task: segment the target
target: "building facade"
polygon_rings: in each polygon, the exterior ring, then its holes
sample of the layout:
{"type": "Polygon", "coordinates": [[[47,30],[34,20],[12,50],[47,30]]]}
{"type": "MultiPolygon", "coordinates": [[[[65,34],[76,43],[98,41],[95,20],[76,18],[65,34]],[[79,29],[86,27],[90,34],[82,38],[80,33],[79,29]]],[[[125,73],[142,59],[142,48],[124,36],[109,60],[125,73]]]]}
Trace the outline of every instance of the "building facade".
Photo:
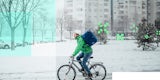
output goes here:
{"type": "Polygon", "coordinates": [[[128,33],[132,32],[130,28],[131,27],[134,25],[139,25],[137,24],[141,23],[142,18],[147,18],[147,6],[146,2],[147,4],[146,0],[115,0],[113,5],[114,5],[114,30],[115,33],[128,33]]]}
{"type": "Polygon", "coordinates": [[[81,29],[82,32],[86,31],[84,30],[93,29],[97,29],[98,27],[98,23],[101,22],[101,23],[110,22],[110,0],[65,0],[64,7],[64,11],[66,12],[64,12],[66,17],[70,17],[68,18],[73,20],[72,21],[76,24],[77,28],[81,29]]]}
{"type": "Polygon", "coordinates": [[[154,24],[156,19],[160,19],[160,0],[147,0],[148,8],[147,9],[148,11],[147,12],[148,16],[147,17],[148,23],[150,23],[154,24]]]}
{"type": "MultiPolygon", "coordinates": [[[[88,29],[96,29],[98,26],[98,22],[105,23],[107,22],[111,24],[111,16],[113,19],[113,26],[109,25],[109,29],[110,31],[112,26],[112,31],[115,33],[130,33],[133,31],[129,28],[132,27],[134,25],[139,25],[137,24],[141,23],[142,18],[146,18],[147,20],[148,16],[147,15],[148,13],[147,0],[113,0],[113,14],[111,14],[111,9],[112,3],[111,5],[111,0],[74,0],[65,0],[65,4],[64,6],[65,12],[65,16],[67,16],[74,21],[81,30],[82,31],[84,31],[88,29]]],[[[153,11],[148,11],[151,12],[152,12],[152,15],[153,15],[153,12],[156,13],[153,11]]],[[[152,2],[154,2],[154,0],[149,0],[152,2]]],[[[152,16],[150,17],[156,17],[154,16],[152,16]]],[[[158,6],[158,3],[157,4],[158,6]]]]}

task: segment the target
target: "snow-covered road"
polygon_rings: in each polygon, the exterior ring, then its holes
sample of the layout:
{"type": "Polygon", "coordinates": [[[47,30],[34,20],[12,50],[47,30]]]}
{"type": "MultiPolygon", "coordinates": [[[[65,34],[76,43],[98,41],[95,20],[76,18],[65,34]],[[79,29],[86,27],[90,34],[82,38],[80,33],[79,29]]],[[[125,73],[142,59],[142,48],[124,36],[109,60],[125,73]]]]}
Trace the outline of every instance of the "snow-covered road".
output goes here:
{"type": "MultiPolygon", "coordinates": [[[[1,63],[0,70],[0,80],[55,80],[56,78],[56,71],[61,65],[69,63],[68,62],[68,58],[72,53],[76,45],[76,41],[67,41],[63,42],[52,43],[40,44],[36,44],[32,46],[32,56],[30,57],[15,57],[1,57],[0,60],[0,65],[1,63]]],[[[136,42],[132,40],[124,41],[120,41],[112,40],[114,41],[110,41],[105,45],[101,45],[97,44],[93,46],[94,53],[93,51],[93,53],[94,59],[91,61],[98,62],[102,61],[107,69],[108,73],[109,76],[106,78],[110,79],[111,77],[111,73],[114,72],[128,72],[151,71],[160,71],[160,47],[159,47],[154,51],[142,51],[142,49],[141,48],[137,48],[137,44],[133,43],[136,42]]],[[[80,74],[75,78],[78,80],[84,80],[80,74]]],[[[21,51],[26,53],[28,52],[25,52],[25,48],[24,47],[21,51]]],[[[5,52],[2,49],[0,53],[5,52]]]]}

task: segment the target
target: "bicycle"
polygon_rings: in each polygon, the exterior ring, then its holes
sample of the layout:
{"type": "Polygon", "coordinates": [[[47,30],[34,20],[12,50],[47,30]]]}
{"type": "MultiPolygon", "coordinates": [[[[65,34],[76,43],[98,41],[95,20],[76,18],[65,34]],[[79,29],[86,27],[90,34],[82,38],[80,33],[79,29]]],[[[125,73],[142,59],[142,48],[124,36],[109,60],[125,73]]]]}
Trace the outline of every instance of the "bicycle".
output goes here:
{"type": "Polygon", "coordinates": [[[90,60],[94,57],[90,57],[90,58],[87,63],[87,65],[88,65],[90,70],[92,74],[92,77],[91,78],[87,76],[87,73],[86,72],[81,70],[75,63],[76,62],[80,62],[76,60],[75,60],[71,58],[70,57],[69,64],[64,65],[60,66],[57,72],[57,76],[59,80],[75,80],[76,78],[77,73],[75,68],[77,68],[78,71],[82,73],[83,77],[87,77],[84,79],[97,80],[104,80],[106,78],[107,74],[106,68],[104,66],[102,62],[96,62],[92,64],[91,64],[90,60]]]}

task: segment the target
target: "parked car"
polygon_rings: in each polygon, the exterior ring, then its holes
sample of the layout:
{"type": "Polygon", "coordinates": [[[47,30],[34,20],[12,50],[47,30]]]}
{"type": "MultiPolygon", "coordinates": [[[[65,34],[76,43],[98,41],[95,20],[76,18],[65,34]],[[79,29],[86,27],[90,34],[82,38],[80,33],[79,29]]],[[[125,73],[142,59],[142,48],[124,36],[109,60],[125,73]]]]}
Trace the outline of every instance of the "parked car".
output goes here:
{"type": "Polygon", "coordinates": [[[0,40],[0,49],[9,49],[10,47],[11,46],[7,43],[6,43],[2,40],[0,40]]]}

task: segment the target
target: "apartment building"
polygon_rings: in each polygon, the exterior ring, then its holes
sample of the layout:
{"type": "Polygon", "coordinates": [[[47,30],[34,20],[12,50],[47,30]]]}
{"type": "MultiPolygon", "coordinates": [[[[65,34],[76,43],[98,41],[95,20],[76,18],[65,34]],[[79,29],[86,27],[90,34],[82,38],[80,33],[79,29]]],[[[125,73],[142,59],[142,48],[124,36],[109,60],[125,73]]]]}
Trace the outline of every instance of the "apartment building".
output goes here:
{"type": "Polygon", "coordinates": [[[82,32],[89,29],[96,29],[98,28],[98,24],[99,22],[103,23],[108,22],[110,23],[110,0],[65,0],[64,6],[65,14],[66,17],[70,17],[68,18],[73,20],[76,25],[76,27],[81,29],[82,32]]]}
{"type": "Polygon", "coordinates": [[[135,24],[138,25],[141,21],[142,18],[147,18],[147,6],[146,2],[147,4],[146,0],[115,0],[113,4],[114,6],[113,11],[114,9],[114,27],[113,25],[114,29],[114,32],[120,32],[127,33],[131,32],[130,27],[135,24]]]}
{"type": "Polygon", "coordinates": [[[147,6],[148,4],[147,11],[147,15],[148,13],[147,20],[148,18],[148,23],[150,23],[154,24],[156,19],[159,19],[160,17],[160,0],[147,0],[147,6]]]}

